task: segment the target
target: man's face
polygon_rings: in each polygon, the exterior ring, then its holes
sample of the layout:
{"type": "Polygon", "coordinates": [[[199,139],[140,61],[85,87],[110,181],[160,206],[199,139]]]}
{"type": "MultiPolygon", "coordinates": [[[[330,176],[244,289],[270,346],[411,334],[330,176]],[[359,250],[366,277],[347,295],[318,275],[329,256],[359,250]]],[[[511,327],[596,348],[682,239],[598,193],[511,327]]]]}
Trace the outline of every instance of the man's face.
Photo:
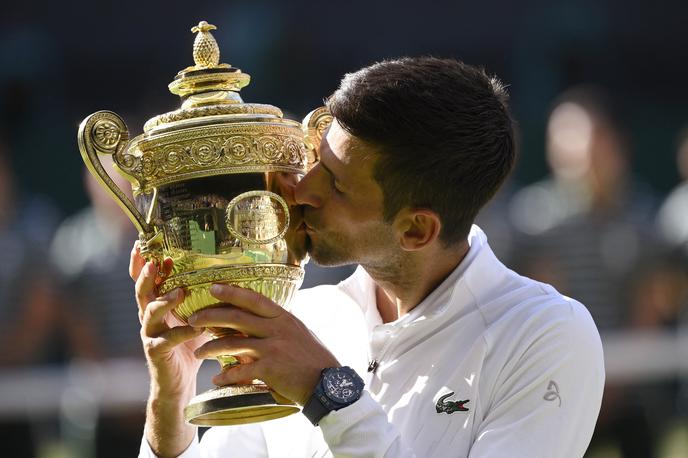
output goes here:
{"type": "Polygon", "coordinates": [[[295,187],[295,201],[302,206],[309,253],[316,263],[329,266],[356,263],[373,266],[382,265],[390,261],[398,246],[395,240],[391,225],[383,221],[383,193],[373,176],[373,169],[377,153],[370,146],[345,131],[335,119],[323,139],[320,148],[320,161],[295,187]]]}

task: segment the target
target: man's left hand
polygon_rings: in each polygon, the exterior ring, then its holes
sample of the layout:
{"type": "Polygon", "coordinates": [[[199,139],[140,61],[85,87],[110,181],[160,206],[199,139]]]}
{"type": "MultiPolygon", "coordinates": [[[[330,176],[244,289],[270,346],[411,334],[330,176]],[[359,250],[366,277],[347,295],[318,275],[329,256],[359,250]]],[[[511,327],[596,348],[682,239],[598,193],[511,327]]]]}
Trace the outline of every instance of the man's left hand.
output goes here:
{"type": "Polygon", "coordinates": [[[322,369],[340,365],[336,359],[299,319],[268,298],[251,290],[223,284],[213,284],[209,293],[226,305],[204,309],[195,313],[188,320],[192,326],[210,328],[215,327],[232,328],[249,336],[230,336],[212,340],[199,347],[195,353],[197,358],[205,359],[221,355],[247,357],[252,361],[227,368],[213,378],[213,383],[220,386],[238,383],[248,380],[259,379],[266,383],[276,394],[302,405],[308,401],[319,379],[322,369]]]}

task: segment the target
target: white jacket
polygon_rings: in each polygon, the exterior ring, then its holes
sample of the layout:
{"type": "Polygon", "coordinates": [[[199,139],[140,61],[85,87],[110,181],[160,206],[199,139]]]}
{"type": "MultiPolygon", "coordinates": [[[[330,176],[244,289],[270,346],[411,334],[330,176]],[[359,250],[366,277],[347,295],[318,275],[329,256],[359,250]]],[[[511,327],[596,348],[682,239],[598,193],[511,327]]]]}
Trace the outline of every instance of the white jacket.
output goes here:
{"type": "MultiPolygon", "coordinates": [[[[581,457],[590,441],[600,407],[604,382],[603,354],[599,335],[590,315],[581,304],[556,292],[553,288],[521,276],[506,268],[493,254],[482,231],[475,225],[469,237],[470,249],[465,259],[445,281],[408,314],[391,323],[382,324],[376,305],[373,280],[361,268],[339,285],[303,290],[297,297],[293,310],[337,356],[340,362],[356,368],[366,381],[366,392],[354,405],[326,415],[315,429],[301,414],[256,425],[213,428],[186,450],[182,457],[344,456],[397,457],[581,457]],[[368,361],[377,361],[375,373],[363,372],[368,361]]],[[[140,457],[154,457],[144,439],[140,457]]]]}

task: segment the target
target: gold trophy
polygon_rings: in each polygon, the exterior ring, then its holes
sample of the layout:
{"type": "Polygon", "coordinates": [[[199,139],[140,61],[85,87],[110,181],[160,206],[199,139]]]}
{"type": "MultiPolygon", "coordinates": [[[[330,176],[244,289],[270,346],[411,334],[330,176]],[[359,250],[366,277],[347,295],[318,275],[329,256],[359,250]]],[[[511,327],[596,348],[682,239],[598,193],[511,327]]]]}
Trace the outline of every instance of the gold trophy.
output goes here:
{"type": "MultiPolygon", "coordinates": [[[[302,264],[306,256],[305,234],[298,230],[302,222],[298,207],[289,204],[284,196],[316,159],[316,148],[331,117],[325,110],[316,110],[309,115],[307,125],[283,118],[281,110],[271,105],[243,103],[238,91],[249,83],[250,76],[227,64],[220,64],[218,44],[210,33],[215,27],[203,21],[191,30],[197,33],[193,48],[194,65],[179,72],[169,86],[171,92],[180,96],[183,102],[179,109],[153,117],[144,124],[144,133],[130,140],[127,127],[119,116],[109,111],[99,111],[87,117],[80,125],[78,135],[79,150],[88,169],[109,192],[138,229],[142,256],[159,263],[169,256],[174,262],[173,270],[160,286],[161,295],[180,286],[186,290],[185,301],[172,312],[183,322],[195,311],[218,304],[208,291],[213,282],[227,282],[257,291],[285,308],[304,277],[302,264]],[[98,154],[112,155],[115,170],[132,182],[133,202],[115,185],[102,166],[98,154]]],[[[185,418],[189,423],[208,426],[250,423],[282,417],[300,411],[296,405],[277,401],[263,382],[254,381],[250,384],[219,387],[196,396],[185,409],[185,418]]],[[[233,334],[234,330],[215,328],[207,331],[215,338],[233,334]]],[[[228,355],[217,358],[223,367],[239,363],[235,357],[228,355]]]]}

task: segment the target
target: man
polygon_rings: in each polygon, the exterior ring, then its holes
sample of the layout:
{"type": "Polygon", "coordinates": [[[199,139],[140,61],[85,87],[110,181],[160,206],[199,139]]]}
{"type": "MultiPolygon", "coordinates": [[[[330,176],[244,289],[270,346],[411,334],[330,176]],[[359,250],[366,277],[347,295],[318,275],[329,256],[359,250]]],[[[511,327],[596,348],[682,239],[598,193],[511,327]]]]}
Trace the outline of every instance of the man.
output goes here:
{"type": "MultiPolygon", "coordinates": [[[[293,442],[318,440],[293,433],[285,440],[270,435],[270,421],[257,429],[212,428],[199,446],[195,441],[195,429],[184,424],[181,411],[195,391],[195,378],[200,359],[222,354],[241,355],[252,361],[221,372],[212,382],[223,385],[256,378],[264,381],[279,395],[301,404],[308,419],[319,427],[326,448],[300,449],[311,455],[360,456],[581,456],[588,445],[599,409],[604,377],[601,344],[595,326],[584,307],[547,286],[514,274],[494,257],[481,230],[471,225],[480,208],[494,195],[514,163],[513,127],[501,83],[478,69],[454,60],[407,58],[378,63],[346,76],[327,104],[335,119],[320,146],[320,162],[293,188],[293,203],[302,206],[310,255],[319,264],[334,265],[356,262],[362,267],[338,287],[316,288],[297,301],[308,301],[303,318],[320,305],[357,302],[365,318],[370,366],[363,392],[358,390],[360,381],[292,314],[254,292],[226,285],[213,285],[212,294],[228,306],[201,311],[189,319],[190,326],[170,326],[165,318],[184,296],[177,292],[155,298],[156,268],[133,253],[131,272],[136,279],[144,342],[152,379],[142,456],[226,456],[264,456],[293,442]],[[224,326],[242,330],[250,338],[227,338],[206,342],[200,337],[203,327],[224,326]]],[[[352,335],[360,328],[352,323],[352,335]]]]}

